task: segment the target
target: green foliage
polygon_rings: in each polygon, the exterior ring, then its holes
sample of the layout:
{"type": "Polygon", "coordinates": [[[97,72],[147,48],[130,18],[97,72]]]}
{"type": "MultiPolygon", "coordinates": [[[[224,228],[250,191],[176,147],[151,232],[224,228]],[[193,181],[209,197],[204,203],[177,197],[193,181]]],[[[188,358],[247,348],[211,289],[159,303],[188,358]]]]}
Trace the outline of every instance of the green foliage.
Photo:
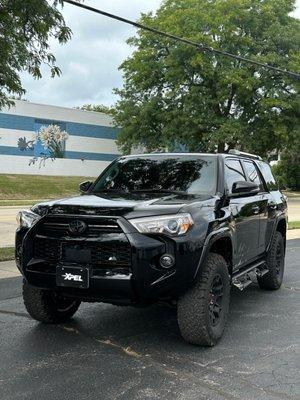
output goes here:
{"type": "Polygon", "coordinates": [[[273,168],[274,175],[275,175],[279,184],[280,188],[294,190],[300,190],[300,145],[299,145],[289,148],[291,149],[285,150],[282,154],[281,161],[275,166],[273,168]]]}
{"type": "Polygon", "coordinates": [[[109,107],[101,104],[97,105],[90,104],[86,104],[81,107],[77,107],[77,109],[80,109],[86,111],[90,111],[103,113],[109,115],[113,115],[114,113],[114,109],[113,107],[109,107]]]}
{"type": "Polygon", "coordinates": [[[66,25],[58,6],[63,5],[63,0],[2,0],[0,3],[0,109],[5,106],[14,104],[11,94],[22,96],[25,92],[20,79],[20,72],[26,71],[37,79],[41,78],[41,64],[47,64],[50,68],[52,78],[53,76],[60,75],[61,71],[56,64],[55,56],[49,51],[49,40],[54,39],[61,43],[66,43],[71,37],[71,30],[66,25]]]}
{"type": "MultiPolygon", "coordinates": [[[[191,151],[224,151],[229,146],[266,155],[270,150],[283,148],[299,134],[299,82],[279,73],[204,51],[140,30],[136,36],[128,40],[129,44],[135,47],[135,51],[120,67],[124,76],[124,86],[115,92],[121,97],[116,106],[115,121],[122,128],[118,142],[123,151],[128,152],[134,147],[142,144],[148,151],[180,148],[182,146],[191,151]]],[[[300,72],[300,21],[290,16],[295,0],[165,0],[155,15],[149,14],[141,16],[141,22],[148,25],[209,46],[273,65],[300,72]]]]}
{"type": "Polygon", "coordinates": [[[283,174],[283,170],[280,164],[281,163],[275,164],[277,165],[272,166],[272,171],[281,190],[285,190],[287,187],[286,179],[285,178],[283,174]]]}

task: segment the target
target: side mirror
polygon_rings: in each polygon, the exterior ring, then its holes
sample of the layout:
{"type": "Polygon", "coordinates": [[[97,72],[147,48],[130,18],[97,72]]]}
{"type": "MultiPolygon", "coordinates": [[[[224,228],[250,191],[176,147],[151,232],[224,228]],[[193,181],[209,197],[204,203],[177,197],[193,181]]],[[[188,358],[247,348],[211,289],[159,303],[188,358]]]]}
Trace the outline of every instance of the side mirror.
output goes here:
{"type": "Polygon", "coordinates": [[[234,197],[245,196],[250,195],[254,195],[258,194],[260,190],[259,185],[258,185],[255,183],[244,181],[239,181],[234,183],[233,183],[231,196],[234,197]]]}
{"type": "Polygon", "coordinates": [[[79,188],[80,192],[84,193],[88,192],[91,187],[93,184],[94,183],[90,181],[86,181],[82,183],[79,186],[79,188]]]}

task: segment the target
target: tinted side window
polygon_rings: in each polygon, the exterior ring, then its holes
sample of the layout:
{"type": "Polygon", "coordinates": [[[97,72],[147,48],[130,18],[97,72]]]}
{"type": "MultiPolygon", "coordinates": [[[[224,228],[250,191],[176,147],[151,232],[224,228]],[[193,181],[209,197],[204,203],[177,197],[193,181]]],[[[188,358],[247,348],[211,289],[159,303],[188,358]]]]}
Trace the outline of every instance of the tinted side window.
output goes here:
{"type": "Polygon", "coordinates": [[[262,174],[267,185],[269,191],[274,191],[278,190],[278,185],[272,173],[271,167],[267,163],[260,161],[259,160],[258,165],[260,170],[262,174]]]}
{"type": "Polygon", "coordinates": [[[256,167],[253,162],[249,161],[243,161],[244,167],[245,167],[245,171],[250,181],[259,185],[261,190],[265,189],[264,188],[264,186],[262,182],[256,167]]]}
{"type": "Polygon", "coordinates": [[[246,181],[246,180],[241,164],[239,160],[228,159],[225,163],[225,177],[228,189],[231,193],[233,183],[240,181],[246,181]]]}

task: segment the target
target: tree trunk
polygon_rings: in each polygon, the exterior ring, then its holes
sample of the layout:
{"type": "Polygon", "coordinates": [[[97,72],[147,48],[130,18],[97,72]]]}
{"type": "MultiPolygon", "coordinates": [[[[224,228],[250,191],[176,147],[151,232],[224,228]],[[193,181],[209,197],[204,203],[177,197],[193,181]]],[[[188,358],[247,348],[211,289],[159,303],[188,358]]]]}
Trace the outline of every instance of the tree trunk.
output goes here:
{"type": "Polygon", "coordinates": [[[224,153],[225,151],[225,143],[223,142],[219,142],[218,145],[218,153],[224,153]]]}

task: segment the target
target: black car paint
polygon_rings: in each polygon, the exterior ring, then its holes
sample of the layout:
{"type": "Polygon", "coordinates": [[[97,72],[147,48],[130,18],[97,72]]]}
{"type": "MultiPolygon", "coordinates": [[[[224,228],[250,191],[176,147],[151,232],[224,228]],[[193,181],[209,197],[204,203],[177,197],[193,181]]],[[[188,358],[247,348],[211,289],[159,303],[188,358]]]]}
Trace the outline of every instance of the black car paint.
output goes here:
{"type": "MultiPolygon", "coordinates": [[[[218,179],[217,190],[215,196],[174,195],[166,194],[158,197],[153,194],[103,194],[95,196],[88,193],[74,198],[50,202],[34,206],[43,216],[29,231],[20,228],[16,234],[17,265],[26,280],[35,287],[58,290],[65,295],[77,297],[87,301],[101,301],[116,304],[134,304],[141,305],[150,303],[160,299],[176,299],[193,285],[207,254],[216,242],[225,238],[229,240],[232,246],[232,259],[229,267],[233,273],[264,257],[279,220],[286,220],[286,200],[278,190],[269,192],[266,187],[258,194],[249,196],[231,197],[227,194],[228,189],[224,180],[224,165],[225,155],[218,155],[218,179]],[[76,237],[76,242],[101,242],[105,240],[120,243],[128,241],[131,247],[131,269],[109,270],[101,276],[91,274],[89,289],[56,288],[55,270],[50,273],[38,272],[30,272],[30,265],[44,265],[42,260],[32,260],[33,250],[33,239],[45,220],[53,218],[67,218],[71,219],[108,218],[118,223],[123,231],[122,236],[118,233],[112,233],[92,238],[76,237]],[[195,224],[183,237],[169,237],[165,235],[147,235],[139,233],[127,220],[133,218],[174,214],[185,211],[191,214],[195,224]],[[175,266],[169,270],[165,270],[159,266],[159,257],[167,252],[175,257],[175,266]]],[[[74,242],[74,238],[67,235],[60,240],[74,242]]]]}

